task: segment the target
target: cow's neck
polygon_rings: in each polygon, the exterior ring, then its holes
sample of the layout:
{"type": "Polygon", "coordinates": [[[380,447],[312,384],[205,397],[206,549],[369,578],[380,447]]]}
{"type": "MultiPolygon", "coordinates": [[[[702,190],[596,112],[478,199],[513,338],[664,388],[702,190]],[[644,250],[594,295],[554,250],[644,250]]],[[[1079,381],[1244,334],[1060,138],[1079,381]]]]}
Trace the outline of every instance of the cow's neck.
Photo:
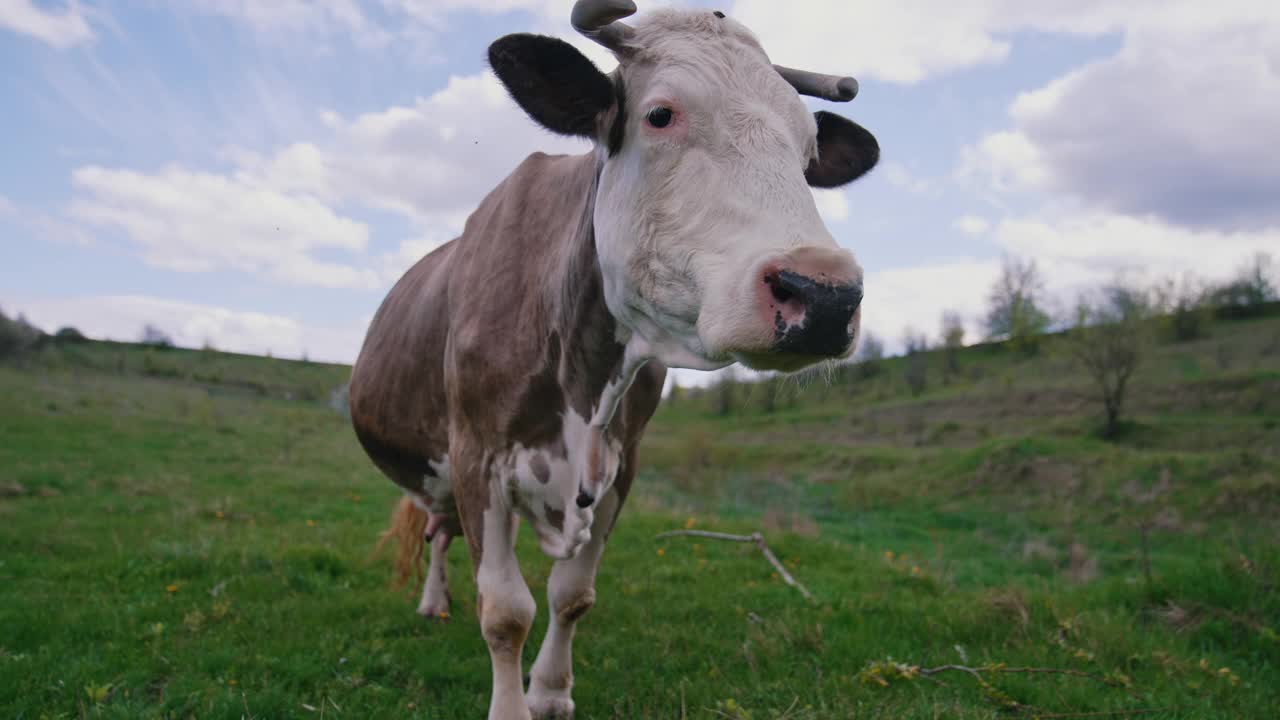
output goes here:
{"type": "Polygon", "coordinates": [[[610,312],[605,300],[603,279],[595,242],[594,215],[597,188],[602,164],[595,154],[583,157],[582,171],[592,173],[583,210],[570,234],[571,241],[562,266],[562,295],[555,327],[563,344],[561,376],[572,409],[589,422],[589,427],[601,434],[608,428],[625,394],[637,372],[651,356],[647,343],[637,334],[627,331],[610,312]]]}

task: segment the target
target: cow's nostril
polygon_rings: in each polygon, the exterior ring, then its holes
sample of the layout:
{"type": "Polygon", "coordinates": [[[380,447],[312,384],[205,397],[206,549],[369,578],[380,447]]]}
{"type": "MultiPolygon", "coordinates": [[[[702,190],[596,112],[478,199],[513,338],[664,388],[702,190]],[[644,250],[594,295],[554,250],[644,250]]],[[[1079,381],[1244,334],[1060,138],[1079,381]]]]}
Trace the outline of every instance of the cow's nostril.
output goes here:
{"type": "Polygon", "coordinates": [[[784,286],[782,279],[776,275],[771,274],[764,277],[764,282],[770,286],[772,297],[780,303],[786,303],[790,300],[795,297],[795,293],[790,289],[784,286]]]}

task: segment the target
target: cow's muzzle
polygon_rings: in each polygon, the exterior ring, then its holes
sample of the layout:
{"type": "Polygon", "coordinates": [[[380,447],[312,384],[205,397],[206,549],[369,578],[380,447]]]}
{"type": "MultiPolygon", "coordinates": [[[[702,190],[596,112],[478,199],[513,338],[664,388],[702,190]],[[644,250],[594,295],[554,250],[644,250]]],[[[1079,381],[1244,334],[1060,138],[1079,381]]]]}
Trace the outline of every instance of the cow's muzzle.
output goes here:
{"type": "Polygon", "coordinates": [[[765,273],[762,280],[768,289],[774,314],[774,352],[821,357],[841,357],[847,352],[853,339],[853,318],[862,301],[863,293],[861,283],[846,283],[811,277],[786,269],[765,273]]]}

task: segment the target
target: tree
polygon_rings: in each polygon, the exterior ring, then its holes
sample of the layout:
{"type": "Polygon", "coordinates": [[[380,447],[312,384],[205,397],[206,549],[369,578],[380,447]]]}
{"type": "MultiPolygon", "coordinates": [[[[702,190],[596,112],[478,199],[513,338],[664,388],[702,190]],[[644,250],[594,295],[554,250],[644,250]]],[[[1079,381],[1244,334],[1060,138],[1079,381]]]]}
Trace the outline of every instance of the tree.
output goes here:
{"type": "Polygon", "coordinates": [[[1245,289],[1251,305],[1261,305],[1278,299],[1278,294],[1274,278],[1275,270],[1274,258],[1267,252],[1256,252],[1238,269],[1237,280],[1245,289]]]}
{"type": "Polygon", "coordinates": [[[905,354],[912,355],[928,351],[929,347],[929,341],[927,336],[923,333],[917,331],[913,328],[909,327],[904,331],[902,341],[905,354]]]}
{"type": "Polygon", "coordinates": [[[856,365],[862,378],[870,378],[881,372],[884,355],[884,346],[879,337],[867,331],[863,336],[855,356],[856,365]]]}
{"type": "Polygon", "coordinates": [[[777,408],[777,402],[781,384],[781,380],[776,376],[770,376],[757,383],[757,387],[761,389],[761,409],[766,413],[773,413],[777,408]]]}
{"type": "Polygon", "coordinates": [[[144,326],[140,341],[142,344],[151,345],[159,347],[172,347],[173,343],[171,337],[157,326],[149,323],[144,326]]]}
{"type": "Polygon", "coordinates": [[[722,376],[716,388],[716,413],[721,416],[727,416],[733,412],[735,403],[735,389],[737,385],[733,368],[729,367],[722,372],[722,376]]]}
{"type": "Polygon", "coordinates": [[[679,384],[673,373],[670,377],[670,388],[666,398],[666,405],[669,407],[674,405],[682,399],[681,395],[683,390],[679,384]]]}
{"type": "Polygon", "coordinates": [[[1095,298],[1081,298],[1076,310],[1075,327],[1069,334],[1071,352],[1093,380],[1104,408],[1105,422],[1102,435],[1111,439],[1118,433],[1130,380],[1140,363],[1146,349],[1151,303],[1141,291],[1117,281],[1106,288],[1095,298]],[[1125,292],[1116,292],[1122,285],[1125,292]]]}
{"type": "Polygon", "coordinates": [[[1275,299],[1276,299],[1276,287],[1270,276],[1273,262],[1271,256],[1259,251],[1241,266],[1232,280],[1214,289],[1210,295],[1210,301],[1214,308],[1247,312],[1275,299]]]}
{"type": "Polygon", "coordinates": [[[41,342],[44,333],[27,321],[23,315],[19,314],[16,319],[11,320],[0,311],[0,357],[21,355],[41,342]]]}
{"type": "Polygon", "coordinates": [[[988,309],[984,324],[991,339],[1006,339],[1016,348],[1028,353],[1034,353],[1038,350],[1039,338],[1049,326],[1050,318],[1043,308],[1044,284],[1034,260],[1024,260],[1008,254],[1003,259],[1001,273],[988,295],[988,309]]]}
{"type": "Polygon", "coordinates": [[[944,311],[941,323],[941,338],[946,360],[945,370],[948,375],[959,372],[959,352],[963,345],[965,331],[963,317],[956,311],[944,311]]]}
{"type": "Polygon", "coordinates": [[[56,342],[63,344],[75,344],[87,342],[87,338],[76,328],[71,326],[65,326],[56,331],[54,337],[56,342]]]}
{"type": "Polygon", "coordinates": [[[1186,273],[1180,279],[1169,278],[1156,285],[1153,291],[1153,310],[1159,313],[1162,317],[1163,332],[1174,342],[1188,342],[1205,336],[1209,315],[1208,293],[1203,283],[1190,273],[1186,273]]]}
{"type": "Polygon", "coordinates": [[[927,388],[927,358],[925,354],[928,349],[928,338],[923,333],[919,333],[909,327],[904,333],[903,344],[906,355],[906,362],[904,370],[904,377],[913,395],[920,395],[927,388]]]}

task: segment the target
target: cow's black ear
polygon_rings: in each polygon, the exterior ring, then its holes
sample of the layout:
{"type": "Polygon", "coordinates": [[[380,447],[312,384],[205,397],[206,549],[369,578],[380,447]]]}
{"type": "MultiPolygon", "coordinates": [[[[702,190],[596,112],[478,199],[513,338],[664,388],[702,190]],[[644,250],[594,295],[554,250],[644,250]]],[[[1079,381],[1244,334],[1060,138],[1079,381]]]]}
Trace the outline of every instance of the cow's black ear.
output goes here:
{"type": "Polygon", "coordinates": [[[818,130],[817,137],[818,157],[811,162],[805,173],[809,186],[821,188],[835,188],[853,181],[873,168],[879,160],[879,146],[874,136],[863,127],[839,115],[819,110],[815,114],[818,130]]]}
{"type": "Polygon", "coordinates": [[[596,133],[596,118],[611,107],[614,101],[614,92],[611,80],[574,47],[563,41],[552,37],[524,33],[504,36],[491,44],[488,51],[490,66],[516,102],[537,122],[551,131],[567,135],[593,137],[596,133]]]}

